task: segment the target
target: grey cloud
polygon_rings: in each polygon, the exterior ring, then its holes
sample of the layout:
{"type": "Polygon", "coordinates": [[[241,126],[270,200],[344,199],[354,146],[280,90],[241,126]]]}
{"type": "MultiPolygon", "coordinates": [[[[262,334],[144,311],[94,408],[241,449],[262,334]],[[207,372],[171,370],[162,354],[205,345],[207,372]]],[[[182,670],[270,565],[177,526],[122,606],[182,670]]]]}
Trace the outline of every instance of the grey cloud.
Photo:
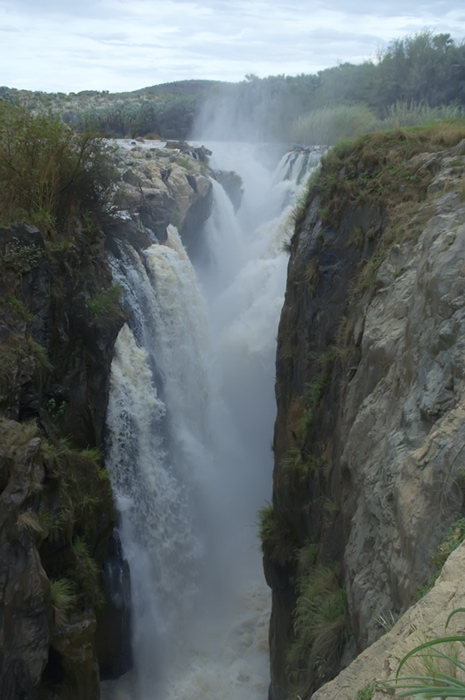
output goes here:
{"type": "MultiPolygon", "coordinates": [[[[50,14],[78,16],[108,16],[108,10],[104,9],[103,3],[98,0],[80,0],[76,2],[69,0],[42,0],[38,3],[37,0],[15,0],[14,7],[15,12],[24,12],[29,15],[34,14],[38,14],[42,16],[50,14]]],[[[0,8],[4,7],[8,11],[11,7],[11,3],[4,0],[0,0],[0,8]]]]}
{"type": "Polygon", "coordinates": [[[28,86],[32,89],[75,91],[88,88],[122,90],[184,78],[200,77],[239,80],[252,71],[258,75],[309,73],[344,62],[356,62],[372,56],[390,40],[410,34],[427,27],[436,32],[465,33],[465,15],[461,24],[457,17],[465,12],[457,1],[417,2],[410,0],[393,2],[360,0],[348,7],[347,0],[161,0],[135,0],[131,3],[120,0],[0,0],[0,11],[5,10],[5,23],[0,44],[0,60],[5,69],[2,81],[13,86],[28,86]],[[21,58],[13,65],[7,59],[13,49],[21,58]],[[448,13],[456,12],[453,22],[448,13]]]}

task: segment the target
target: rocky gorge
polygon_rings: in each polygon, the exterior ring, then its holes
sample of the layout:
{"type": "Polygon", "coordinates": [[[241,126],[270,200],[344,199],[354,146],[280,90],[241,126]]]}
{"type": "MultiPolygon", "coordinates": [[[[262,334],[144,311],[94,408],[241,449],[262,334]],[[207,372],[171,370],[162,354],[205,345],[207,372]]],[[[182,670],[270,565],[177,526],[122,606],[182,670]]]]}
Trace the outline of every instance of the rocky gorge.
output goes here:
{"type": "MultiPolygon", "coordinates": [[[[369,682],[389,674],[389,642],[374,644],[432,584],[449,552],[463,540],[464,255],[465,211],[464,188],[465,144],[462,123],[369,135],[352,144],[341,144],[328,154],[295,215],[297,228],[291,241],[287,288],[278,337],[276,391],[278,409],[274,442],[275,459],[273,501],[260,513],[265,575],[274,595],[270,634],[272,699],[354,697],[369,682]],[[340,679],[323,685],[347,665],[340,679]],[[348,664],[366,649],[360,659],[348,664]]],[[[405,637],[409,617],[403,617],[390,635],[405,637]]],[[[417,605],[431,609],[431,593],[417,605]]],[[[464,605],[459,595],[449,606],[464,605]]],[[[443,618],[435,634],[444,633],[443,618]]]]}
{"type": "MultiPolygon", "coordinates": [[[[463,538],[463,474],[465,227],[465,128],[459,123],[370,135],[330,150],[294,211],[295,232],[286,247],[290,254],[287,287],[277,343],[273,497],[259,514],[265,576],[273,596],[270,634],[271,700],[353,698],[366,685],[395,673],[396,662],[420,634],[442,633],[449,608],[464,605],[461,581],[463,547],[446,560],[463,538]],[[435,586],[415,605],[419,589],[429,588],[444,565],[435,586]]],[[[116,337],[132,310],[124,307],[108,261],[128,242],[139,255],[154,243],[165,243],[168,223],[176,225],[191,259],[208,254],[198,235],[211,211],[213,178],[222,184],[237,208],[242,184],[235,174],[211,171],[206,150],[179,143],[119,141],[111,158],[118,171],[110,209],[99,223],[81,215],[70,229],[51,234],[50,228],[17,223],[1,227],[0,326],[0,647],[0,696],[6,700],[54,697],[87,700],[100,698],[100,678],[120,676],[130,665],[129,627],[122,589],[130,585],[114,536],[115,504],[104,460],[110,375],[116,337]],[[117,596],[101,583],[110,555],[119,559],[122,573],[117,596]]]]}

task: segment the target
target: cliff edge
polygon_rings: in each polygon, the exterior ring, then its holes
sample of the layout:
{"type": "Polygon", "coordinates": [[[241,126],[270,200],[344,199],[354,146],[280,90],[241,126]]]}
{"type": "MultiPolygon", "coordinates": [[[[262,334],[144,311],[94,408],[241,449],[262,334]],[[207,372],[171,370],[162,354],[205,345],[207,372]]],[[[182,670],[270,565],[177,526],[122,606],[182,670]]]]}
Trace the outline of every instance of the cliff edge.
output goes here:
{"type": "Polygon", "coordinates": [[[457,122],[369,135],[353,143],[343,143],[328,153],[295,213],[296,227],[291,246],[287,288],[278,337],[276,393],[278,410],[274,442],[275,460],[273,502],[260,513],[265,575],[274,595],[270,635],[273,700],[309,696],[384,633],[386,619],[395,621],[417,598],[419,588],[426,585],[435,571],[433,557],[453,524],[463,518],[465,384],[464,380],[465,252],[465,124],[457,122]]]}

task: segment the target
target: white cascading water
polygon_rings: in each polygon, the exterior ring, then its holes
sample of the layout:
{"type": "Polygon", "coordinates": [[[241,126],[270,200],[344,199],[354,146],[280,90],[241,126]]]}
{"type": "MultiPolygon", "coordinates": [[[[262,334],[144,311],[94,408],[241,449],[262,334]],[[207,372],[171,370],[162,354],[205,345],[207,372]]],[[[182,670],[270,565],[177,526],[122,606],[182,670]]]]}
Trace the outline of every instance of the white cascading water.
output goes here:
{"type": "Polygon", "coordinates": [[[155,244],[141,254],[121,243],[120,254],[111,261],[115,280],[123,286],[131,317],[118,336],[112,368],[108,426],[107,463],[119,509],[122,544],[131,572],[135,673],[126,695],[122,685],[109,697],[147,700],[265,700],[269,681],[267,640],[270,600],[263,577],[256,527],[256,511],[270,497],[272,474],[271,439],[275,414],[274,367],[277,329],[285,288],[287,256],[283,249],[290,212],[306,173],[318,164],[318,156],[293,152],[284,157],[274,174],[261,165],[244,145],[212,144],[212,166],[240,173],[244,183],[244,200],[237,217],[221,186],[214,182],[213,213],[204,231],[209,253],[194,271],[175,229],[170,226],[166,245],[155,244]]]}

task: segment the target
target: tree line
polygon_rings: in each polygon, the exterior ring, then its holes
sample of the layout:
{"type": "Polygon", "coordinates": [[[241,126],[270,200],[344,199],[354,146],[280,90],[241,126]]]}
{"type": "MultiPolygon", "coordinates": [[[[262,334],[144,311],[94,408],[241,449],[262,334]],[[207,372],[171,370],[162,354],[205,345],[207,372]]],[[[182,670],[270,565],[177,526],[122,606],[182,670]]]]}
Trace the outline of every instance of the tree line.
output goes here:
{"type": "Polygon", "coordinates": [[[253,75],[247,76],[241,83],[217,87],[214,95],[210,95],[203,116],[212,111],[214,99],[222,99],[225,103],[224,114],[230,123],[234,120],[236,125],[251,123],[265,136],[285,140],[292,139],[294,125],[298,119],[314,111],[344,106],[363,107],[380,121],[391,114],[395,105],[406,105],[410,107],[436,109],[446,106],[465,107],[465,42],[455,42],[449,34],[434,34],[428,30],[413,36],[394,40],[376,58],[358,65],[346,63],[311,74],[295,76],[278,75],[261,79],[253,75]]]}
{"type": "Polygon", "coordinates": [[[430,108],[439,117],[444,106],[465,108],[465,43],[455,41],[450,34],[434,34],[430,31],[424,31],[412,36],[394,40],[373,59],[357,65],[346,63],[311,74],[270,76],[265,78],[249,75],[240,83],[226,83],[215,81],[186,81],[147,88],[131,93],[113,94],[85,91],[71,99],[61,94],[32,93],[34,100],[28,104],[25,96],[12,89],[0,88],[0,99],[18,100],[30,109],[37,109],[37,105],[60,112],[64,121],[79,130],[91,125],[105,137],[158,137],[166,139],[185,139],[192,135],[196,123],[202,134],[209,133],[217,138],[276,139],[280,141],[291,141],[300,138],[296,125],[318,110],[346,107],[364,109],[364,122],[371,114],[374,119],[383,120],[401,105],[422,110],[425,119],[430,108]]]}

